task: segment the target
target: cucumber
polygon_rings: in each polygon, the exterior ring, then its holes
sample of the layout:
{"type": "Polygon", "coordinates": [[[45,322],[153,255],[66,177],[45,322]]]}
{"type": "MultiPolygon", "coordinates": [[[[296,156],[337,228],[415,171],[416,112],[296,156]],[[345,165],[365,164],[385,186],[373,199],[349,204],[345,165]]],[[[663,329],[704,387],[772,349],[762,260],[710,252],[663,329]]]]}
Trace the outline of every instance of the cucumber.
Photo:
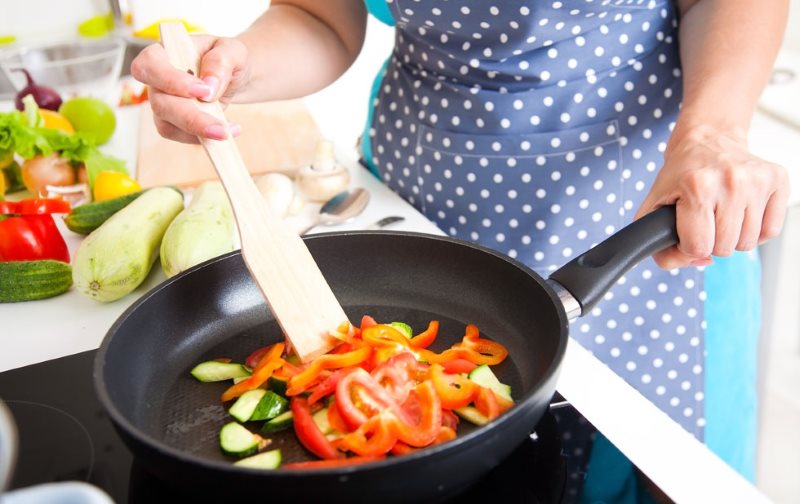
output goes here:
{"type": "Polygon", "coordinates": [[[108,200],[83,204],[72,209],[70,213],[65,217],[64,221],[68,229],[76,233],[86,235],[95,230],[114,214],[129,204],[141,195],[145,191],[138,191],[120,197],[108,200]]]}
{"type": "Polygon", "coordinates": [[[289,408],[289,402],[288,400],[272,391],[265,391],[248,420],[254,421],[263,420],[270,420],[286,412],[289,408]]]}
{"type": "Polygon", "coordinates": [[[73,283],[71,266],[63,262],[52,260],[37,260],[35,261],[24,261],[0,262],[0,302],[17,302],[49,298],[66,292],[73,283]]]}
{"type": "Polygon", "coordinates": [[[256,408],[266,391],[262,389],[254,389],[244,393],[239,397],[237,399],[228,411],[232,416],[241,422],[246,422],[250,420],[256,408]]]}
{"type": "Polygon", "coordinates": [[[282,396],[286,396],[286,392],[288,384],[288,379],[279,378],[272,375],[268,380],[268,385],[269,389],[278,394],[282,396]]]}
{"type": "Polygon", "coordinates": [[[396,329],[409,339],[413,336],[413,332],[411,326],[405,323],[401,322],[390,322],[390,326],[396,329]]]}
{"type": "Polygon", "coordinates": [[[479,412],[476,407],[470,406],[466,406],[452,410],[459,416],[473,424],[480,426],[486,425],[489,421],[488,417],[479,412]]]}
{"type": "Polygon", "coordinates": [[[160,249],[161,265],[166,276],[171,277],[202,262],[235,250],[237,243],[235,223],[229,201],[222,185],[219,181],[205,182],[194,191],[190,204],[170,224],[164,236],[160,249]]]}
{"type": "Polygon", "coordinates": [[[319,410],[312,415],[312,418],[317,427],[323,435],[331,434],[334,430],[330,424],[328,418],[328,406],[319,410]]]}
{"type": "Polygon", "coordinates": [[[196,365],[190,372],[195,378],[202,382],[215,382],[250,376],[250,370],[244,365],[236,363],[230,363],[215,361],[208,361],[196,365]]]}
{"type": "Polygon", "coordinates": [[[276,469],[280,466],[282,459],[281,449],[275,449],[269,451],[238,460],[233,465],[249,468],[258,469],[276,469]]]}
{"type": "Polygon", "coordinates": [[[73,263],[73,279],[78,291],[92,299],[102,302],[111,302],[123,297],[131,292],[144,281],[157,257],[160,243],[169,224],[183,208],[183,197],[170,187],[159,187],[148,190],[112,216],[82,241],[74,256],[73,263]]]}
{"type": "Polygon", "coordinates": [[[249,431],[247,428],[236,422],[229,422],[221,428],[219,436],[221,449],[226,454],[238,457],[244,457],[254,454],[262,447],[266,445],[266,441],[260,436],[249,431]]]}
{"type": "Polygon", "coordinates": [[[262,427],[261,431],[265,433],[270,433],[289,428],[293,425],[293,413],[289,410],[264,423],[262,427]]]}
{"type": "Polygon", "coordinates": [[[511,394],[511,388],[509,385],[501,383],[488,365],[484,364],[475,368],[469,373],[468,378],[472,381],[495,392],[499,396],[513,402],[511,394]]]}

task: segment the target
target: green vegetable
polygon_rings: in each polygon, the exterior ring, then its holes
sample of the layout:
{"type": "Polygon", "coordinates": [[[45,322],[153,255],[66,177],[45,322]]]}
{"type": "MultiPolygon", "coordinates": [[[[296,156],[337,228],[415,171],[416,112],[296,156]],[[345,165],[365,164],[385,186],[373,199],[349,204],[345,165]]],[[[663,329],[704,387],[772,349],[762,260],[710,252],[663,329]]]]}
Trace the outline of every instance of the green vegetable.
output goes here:
{"type": "Polygon", "coordinates": [[[480,426],[486,425],[489,421],[488,417],[479,412],[476,407],[470,406],[465,406],[453,410],[457,415],[468,421],[473,424],[480,426]]]}
{"type": "Polygon", "coordinates": [[[12,161],[7,166],[3,167],[0,176],[5,178],[5,193],[13,193],[21,191],[25,189],[25,187],[22,179],[21,168],[16,162],[12,161]]]}
{"type": "Polygon", "coordinates": [[[140,196],[145,191],[140,191],[129,194],[105,201],[101,201],[83,204],[72,209],[65,219],[66,226],[72,231],[81,234],[88,234],[96,229],[115,213],[123,208],[140,196]]]}
{"type": "Polygon", "coordinates": [[[390,326],[396,329],[409,339],[413,336],[413,331],[410,325],[402,322],[390,322],[390,326]]]}
{"type": "Polygon", "coordinates": [[[178,215],[168,228],[162,242],[160,254],[162,268],[167,277],[171,277],[200,263],[234,250],[236,246],[235,224],[229,201],[220,182],[205,182],[194,191],[192,200],[188,207],[178,215]]]}
{"type": "Polygon", "coordinates": [[[33,158],[40,155],[47,156],[55,152],[59,152],[60,157],[67,159],[74,164],[83,163],[86,168],[90,186],[92,186],[96,176],[101,170],[127,172],[124,161],[102,153],[98,149],[96,144],[90,136],[80,132],[71,134],[55,129],[45,128],[39,125],[40,119],[37,113],[30,113],[32,109],[25,112],[16,111],[0,113],[0,159],[4,159],[10,154],[16,154],[26,160],[33,158]]]}
{"type": "Polygon", "coordinates": [[[468,378],[472,381],[495,392],[499,396],[513,402],[511,395],[511,388],[509,385],[501,383],[488,365],[484,364],[479,366],[478,366],[469,373],[468,378]]]}
{"type": "Polygon", "coordinates": [[[250,420],[259,402],[266,393],[266,391],[262,389],[254,389],[246,392],[239,396],[229,410],[229,414],[241,422],[246,422],[250,420]]]}
{"type": "Polygon", "coordinates": [[[272,375],[268,380],[268,385],[269,389],[278,394],[285,397],[288,384],[288,379],[279,378],[272,375]]]}
{"type": "Polygon", "coordinates": [[[234,465],[244,467],[258,469],[276,469],[280,466],[282,459],[281,449],[275,449],[269,451],[248,457],[234,462],[234,465]]]}
{"type": "Polygon", "coordinates": [[[146,191],[132,202],[116,213],[82,241],[73,258],[73,281],[80,292],[97,301],[108,302],[119,299],[131,292],[144,281],[157,257],[158,249],[168,225],[183,208],[183,197],[169,187],[158,187],[146,191]]]}
{"type": "Polygon", "coordinates": [[[0,302],[17,302],[48,298],[61,294],[67,291],[72,284],[72,270],[69,264],[63,262],[51,260],[38,260],[36,261],[24,261],[0,262],[0,302]]]}
{"type": "Polygon", "coordinates": [[[265,391],[249,419],[250,421],[265,420],[269,420],[278,416],[286,412],[289,407],[289,403],[287,399],[271,391],[265,391]]]}
{"type": "Polygon", "coordinates": [[[293,425],[293,414],[290,410],[266,422],[262,427],[261,431],[265,433],[270,433],[286,429],[293,425]]]}
{"type": "Polygon", "coordinates": [[[220,441],[220,445],[224,453],[239,457],[245,457],[256,452],[262,447],[266,445],[266,441],[258,435],[251,432],[245,427],[238,423],[234,422],[226,423],[221,429],[219,435],[220,441]]]}
{"type": "Polygon", "coordinates": [[[196,365],[190,372],[196,379],[202,382],[215,382],[244,377],[249,377],[251,373],[247,367],[241,364],[215,361],[208,361],[196,365]]]}

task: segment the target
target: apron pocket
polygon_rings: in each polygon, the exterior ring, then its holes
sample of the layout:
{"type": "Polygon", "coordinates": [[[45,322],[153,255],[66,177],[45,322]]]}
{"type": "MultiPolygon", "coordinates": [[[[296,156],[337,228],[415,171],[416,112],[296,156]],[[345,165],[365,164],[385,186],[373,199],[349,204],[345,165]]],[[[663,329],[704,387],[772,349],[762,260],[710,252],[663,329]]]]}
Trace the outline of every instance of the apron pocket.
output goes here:
{"type": "Polygon", "coordinates": [[[451,236],[476,242],[505,253],[523,262],[541,274],[547,274],[616,231],[622,224],[624,213],[622,197],[624,180],[621,162],[619,126],[615,120],[566,130],[523,135],[481,135],[454,133],[418,125],[416,156],[416,180],[405,176],[404,190],[410,192],[425,215],[451,236]]]}

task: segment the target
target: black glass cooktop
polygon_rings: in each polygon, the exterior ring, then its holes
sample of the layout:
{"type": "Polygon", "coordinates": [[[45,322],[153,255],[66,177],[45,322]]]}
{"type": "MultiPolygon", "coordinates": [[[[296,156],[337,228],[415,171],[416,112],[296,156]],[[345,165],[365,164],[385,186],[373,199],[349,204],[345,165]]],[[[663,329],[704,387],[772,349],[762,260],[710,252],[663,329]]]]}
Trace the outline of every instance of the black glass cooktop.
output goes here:
{"type": "MultiPolygon", "coordinates": [[[[168,502],[206,502],[202,495],[192,495],[184,488],[176,488],[152,474],[136,459],[122,442],[95,396],[92,380],[93,350],[0,373],[0,396],[11,410],[19,431],[19,454],[10,489],[20,488],[40,483],[59,481],[84,481],[102,488],[119,504],[129,504],[168,502]]],[[[535,428],[535,433],[499,466],[460,496],[447,502],[467,502],[485,498],[489,502],[518,503],[560,503],[563,499],[567,477],[566,459],[563,455],[558,423],[553,415],[548,412],[535,428]]]]}

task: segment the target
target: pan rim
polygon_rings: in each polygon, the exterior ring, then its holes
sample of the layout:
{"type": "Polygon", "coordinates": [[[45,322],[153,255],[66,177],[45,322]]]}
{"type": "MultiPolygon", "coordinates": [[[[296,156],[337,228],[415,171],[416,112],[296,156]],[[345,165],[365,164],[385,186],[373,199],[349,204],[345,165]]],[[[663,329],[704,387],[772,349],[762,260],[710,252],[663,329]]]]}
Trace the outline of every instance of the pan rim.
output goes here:
{"type": "MultiPolygon", "coordinates": [[[[117,407],[106,387],[104,377],[106,355],[117,331],[138,308],[163,290],[195,271],[236,256],[241,256],[241,250],[236,250],[208,260],[163,281],[144,294],[127,308],[114,322],[106,333],[95,355],[93,369],[93,382],[98,399],[115,425],[140,444],[183,463],[238,474],[290,477],[303,477],[307,475],[328,476],[346,476],[354,473],[382,469],[433,457],[447,456],[447,452],[457,452],[462,446],[469,445],[489,430],[499,431],[525,413],[524,405],[535,400],[539,390],[552,381],[557,382],[569,339],[569,324],[565,309],[552,287],[537,273],[519,261],[487,247],[451,237],[409,231],[359,230],[318,233],[302,238],[306,241],[354,235],[378,235],[439,241],[468,247],[489,254],[522,270],[542,287],[556,310],[560,327],[559,339],[553,358],[539,380],[531,387],[530,392],[509,411],[487,424],[449,442],[425,448],[399,457],[395,456],[360,464],[334,467],[295,469],[280,468],[268,471],[238,466],[197,456],[169,445],[144,432],[127,419],[117,407]]],[[[536,425],[530,425],[531,431],[536,425]]]]}

